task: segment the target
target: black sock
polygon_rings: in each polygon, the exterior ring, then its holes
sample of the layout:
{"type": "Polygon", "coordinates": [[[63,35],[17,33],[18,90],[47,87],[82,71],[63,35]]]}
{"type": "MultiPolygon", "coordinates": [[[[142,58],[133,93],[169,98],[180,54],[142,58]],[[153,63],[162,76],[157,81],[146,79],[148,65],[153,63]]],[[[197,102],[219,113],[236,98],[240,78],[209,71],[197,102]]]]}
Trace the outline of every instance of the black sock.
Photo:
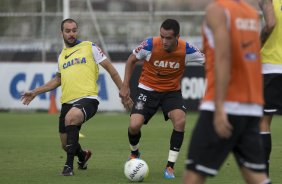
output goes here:
{"type": "Polygon", "coordinates": [[[65,165],[67,165],[72,168],[73,168],[73,165],[74,157],[76,153],[78,144],[79,132],[76,125],[69,125],[71,126],[66,126],[67,140],[67,146],[66,144],[67,152],[67,159],[65,165]]]}
{"type": "Polygon", "coordinates": [[[269,175],[269,163],[272,146],[271,135],[272,134],[268,133],[266,134],[261,134],[263,145],[265,156],[266,166],[266,170],[268,177],[269,175]]]}
{"type": "Polygon", "coordinates": [[[183,142],[184,136],[184,132],[180,132],[175,130],[174,129],[171,135],[170,144],[170,150],[177,151],[179,152],[183,142]]]}
{"type": "Polygon", "coordinates": [[[85,154],[82,148],[81,149],[81,145],[78,143],[76,151],[76,154],[74,154],[78,157],[79,161],[84,161],[85,157],[85,154]]]}
{"type": "MultiPolygon", "coordinates": [[[[170,142],[170,150],[174,151],[179,152],[183,142],[184,136],[184,132],[180,132],[175,130],[174,129],[171,135],[170,142]]],[[[167,163],[167,167],[172,167],[173,169],[175,162],[168,161],[167,163]]]]}
{"type": "MultiPolygon", "coordinates": [[[[135,135],[130,133],[128,129],[128,135],[129,143],[133,146],[137,145],[138,144],[141,137],[141,131],[140,131],[136,134],[135,135]]],[[[131,151],[131,154],[138,155],[139,151],[138,149],[134,151],[131,151]]]]}
{"type": "Polygon", "coordinates": [[[168,161],[166,167],[169,167],[174,168],[174,166],[175,162],[172,162],[168,161]]]}

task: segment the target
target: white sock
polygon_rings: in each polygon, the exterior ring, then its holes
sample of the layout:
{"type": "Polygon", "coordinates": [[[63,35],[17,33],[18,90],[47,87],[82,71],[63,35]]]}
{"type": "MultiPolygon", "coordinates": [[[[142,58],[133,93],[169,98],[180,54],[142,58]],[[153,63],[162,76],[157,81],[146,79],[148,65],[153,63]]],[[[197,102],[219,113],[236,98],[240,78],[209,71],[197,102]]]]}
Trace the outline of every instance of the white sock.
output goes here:
{"type": "Polygon", "coordinates": [[[170,162],[176,162],[176,161],[178,157],[179,152],[171,150],[169,151],[168,160],[170,162]]]}
{"type": "Polygon", "coordinates": [[[134,145],[130,145],[131,152],[132,151],[134,151],[138,150],[139,146],[139,144],[136,145],[132,146],[134,145]]]}

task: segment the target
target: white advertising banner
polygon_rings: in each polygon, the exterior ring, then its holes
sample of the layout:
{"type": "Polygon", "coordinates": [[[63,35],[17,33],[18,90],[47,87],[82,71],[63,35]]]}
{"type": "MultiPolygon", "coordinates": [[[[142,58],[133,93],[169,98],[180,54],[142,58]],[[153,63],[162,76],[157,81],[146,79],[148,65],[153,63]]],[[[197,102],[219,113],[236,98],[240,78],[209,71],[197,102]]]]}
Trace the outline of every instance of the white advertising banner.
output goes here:
{"type": "MultiPolygon", "coordinates": [[[[47,82],[56,74],[57,68],[57,63],[0,63],[0,109],[19,109],[23,110],[36,109],[42,109],[46,110],[49,108],[50,100],[50,92],[38,95],[28,106],[23,105],[20,100],[21,94],[22,92],[30,90],[42,85],[47,82]]],[[[100,71],[99,78],[97,82],[99,86],[99,99],[100,103],[99,107],[99,111],[124,111],[123,105],[122,105],[118,94],[118,90],[116,86],[112,80],[109,74],[100,66],[100,71]]],[[[124,73],[124,64],[120,63],[114,63],[114,67],[116,68],[120,75],[123,80],[124,73]]],[[[61,89],[60,87],[53,91],[56,95],[56,101],[57,107],[59,110],[61,105],[60,103],[61,89]]]]}

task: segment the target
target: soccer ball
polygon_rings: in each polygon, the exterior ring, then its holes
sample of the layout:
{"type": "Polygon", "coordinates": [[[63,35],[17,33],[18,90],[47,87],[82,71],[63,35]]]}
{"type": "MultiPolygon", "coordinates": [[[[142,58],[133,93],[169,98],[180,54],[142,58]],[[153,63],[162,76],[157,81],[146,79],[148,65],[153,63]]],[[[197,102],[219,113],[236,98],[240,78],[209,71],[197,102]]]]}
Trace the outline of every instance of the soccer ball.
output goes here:
{"type": "Polygon", "coordinates": [[[140,182],[142,181],[148,176],[149,172],[149,168],[146,162],[143,160],[139,158],[135,158],[137,159],[131,159],[125,163],[124,168],[124,173],[127,178],[131,181],[135,181],[140,182]]]}

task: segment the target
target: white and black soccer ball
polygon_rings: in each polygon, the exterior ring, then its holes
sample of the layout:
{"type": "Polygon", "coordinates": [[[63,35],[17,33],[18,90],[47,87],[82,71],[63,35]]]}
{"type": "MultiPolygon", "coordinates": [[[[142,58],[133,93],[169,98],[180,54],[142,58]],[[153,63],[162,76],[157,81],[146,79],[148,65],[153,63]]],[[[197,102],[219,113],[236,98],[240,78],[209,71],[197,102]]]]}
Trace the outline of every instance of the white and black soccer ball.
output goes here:
{"type": "Polygon", "coordinates": [[[143,160],[139,158],[135,159],[131,159],[125,163],[124,168],[124,173],[127,178],[131,181],[140,182],[142,181],[148,176],[149,172],[149,168],[146,162],[143,160]]]}

